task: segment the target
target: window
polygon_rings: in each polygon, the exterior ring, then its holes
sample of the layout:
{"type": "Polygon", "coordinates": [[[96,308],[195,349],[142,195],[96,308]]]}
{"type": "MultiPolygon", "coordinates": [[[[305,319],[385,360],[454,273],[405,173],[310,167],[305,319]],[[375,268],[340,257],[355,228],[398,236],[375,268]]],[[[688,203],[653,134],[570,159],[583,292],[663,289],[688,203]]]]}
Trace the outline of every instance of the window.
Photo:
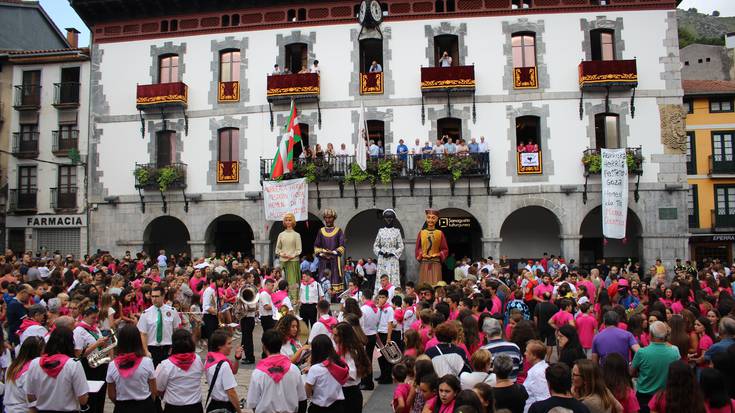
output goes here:
{"type": "Polygon", "coordinates": [[[56,91],[55,102],[62,104],[79,103],[80,72],[80,67],[68,67],[61,69],[61,81],[58,85],[58,89],[56,91]]]}
{"type": "Polygon", "coordinates": [[[296,10],[294,9],[288,9],[287,12],[287,20],[291,22],[295,22],[296,20],[296,10]]]}
{"type": "Polygon", "coordinates": [[[359,41],[360,53],[360,73],[368,73],[373,61],[377,62],[382,68],[383,64],[383,44],[381,39],[364,39],[359,41]]]}
{"type": "Polygon", "coordinates": [[[707,62],[710,62],[711,60],[712,59],[708,57],[704,60],[707,62]]]}
{"type": "Polygon", "coordinates": [[[733,112],[733,102],[732,98],[714,98],[709,101],[710,108],[710,112],[713,113],[729,112],[733,112]]]}
{"type": "Polygon", "coordinates": [[[176,19],[170,21],[170,31],[177,31],[178,29],[178,20],[174,20],[176,19]]]}
{"type": "Polygon", "coordinates": [[[226,82],[239,81],[240,61],[240,50],[227,50],[220,53],[220,82],[226,82]]]}
{"type": "Polygon", "coordinates": [[[294,158],[298,158],[302,152],[304,148],[309,148],[309,125],[305,123],[299,123],[299,129],[301,133],[302,145],[297,145],[294,149],[294,158]]]}
{"type": "Polygon", "coordinates": [[[723,226],[720,224],[731,224],[734,219],[735,221],[735,186],[729,185],[715,185],[715,204],[716,226],[723,226]],[[719,217],[726,217],[726,219],[720,220],[719,217]]]}
{"type": "Polygon", "coordinates": [[[684,99],[683,102],[683,108],[686,114],[692,114],[694,113],[693,106],[693,101],[689,99],[684,99]]]}
{"type": "Polygon", "coordinates": [[[461,119],[455,118],[442,118],[437,121],[437,139],[441,139],[445,136],[452,138],[453,142],[457,142],[461,138],[462,134],[462,126],[461,119]]]}
{"type": "Polygon", "coordinates": [[[168,32],[169,30],[169,22],[166,20],[162,20],[160,26],[160,31],[163,32],[168,32]]]}
{"type": "Polygon", "coordinates": [[[701,64],[703,63],[703,59],[698,59],[698,63],[701,64]]]}
{"type": "Polygon", "coordinates": [[[540,119],[536,116],[522,116],[517,118],[516,119],[516,144],[518,148],[524,147],[526,152],[539,152],[542,150],[540,142],[538,138],[540,129],[540,119]]]}
{"type": "Polygon", "coordinates": [[[38,145],[39,141],[38,130],[38,124],[20,124],[20,135],[17,150],[20,153],[25,153],[29,154],[38,153],[38,145]]]}
{"type": "Polygon", "coordinates": [[[369,143],[373,142],[377,144],[385,150],[385,131],[384,122],[380,120],[367,120],[366,123],[367,123],[368,139],[369,143]]]}
{"type": "Polygon", "coordinates": [[[299,8],[297,14],[297,20],[300,21],[305,21],[306,19],[306,9],[303,8],[299,8]]]}
{"type": "Polygon", "coordinates": [[[726,132],[712,132],[712,173],[730,173],[735,172],[735,166],[733,154],[733,132],[730,131],[726,132]]]}
{"type": "Polygon", "coordinates": [[[231,17],[231,24],[233,27],[241,25],[240,24],[240,15],[238,14],[233,14],[231,17]]]}
{"type": "Polygon", "coordinates": [[[685,61],[684,64],[685,66],[689,66],[690,64],[690,62],[689,61],[685,61]]]}
{"type": "Polygon", "coordinates": [[[531,0],[512,0],[512,3],[511,8],[514,9],[526,9],[531,8],[532,2],[531,4],[531,0]]]}
{"type": "Polygon", "coordinates": [[[60,124],[58,132],[58,150],[63,151],[77,148],[77,134],[76,125],[70,124],[60,124]]]}
{"type": "Polygon", "coordinates": [[[226,27],[230,26],[230,16],[228,15],[225,15],[221,16],[221,25],[222,27],[226,27]]]}
{"type": "Polygon", "coordinates": [[[531,33],[518,33],[512,35],[512,46],[513,68],[536,67],[535,34],[531,33]]]}
{"type": "Polygon", "coordinates": [[[615,114],[604,113],[595,115],[595,140],[597,149],[605,148],[609,149],[620,148],[619,130],[619,116],[615,114]]]}
{"type": "Polygon", "coordinates": [[[285,46],[285,68],[283,69],[290,71],[290,73],[298,73],[303,69],[308,68],[308,48],[307,44],[301,43],[293,43],[285,46]]]}
{"type": "MultiPolygon", "coordinates": [[[[456,7],[455,0],[435,0],[435,11],[439,13],[446,12],[452,12],[456,11],[456,7]]],[[[383,10],[388,10],[387,7],[383,7],[383,10]]]]}
{"type": "Polygon", "coordinates": [[[688,208],[688,212],[689,228],[698,228],[699,226],[698,189],[698,185],[690,185],[688,193],[687,204],[688,208]]]}
{"type": "Polygon", "coordinates": [[[687,170],[687,174],[692,175],[696,175],[697,171],[696,164],[696,151],[695,132],[687,132],[687,147],[686,154],[687,170]]]}
{"type": "Polygon", "coordinates": [[[590,34],[591,46],[591,59],[598,61],[608,61],[615,60],[614,47],[614,31],[605,29],[597,29],[595,30],[591,30],[590,34]]]}
{"type": "Polygon", "coordinates": [[[35,193],[37,186],[37,166],[18,166],[18,185],[19,193],[35,193]]]}
{"type": "Polygon", "coordinates": [[[235,128],[225,128],[218,131],[218,140],[219,156],[218,160],[221,162],[233,162],[239,160],[239,129],[235,128]]]}
{"type": "Polygon", "coordinates": [[[454,35],[439,35],[434,37],[435,67],[447,66],[459,66],[459,55],[458,36],[454,35]],[[446,53],[449,59],[444,58],[444,53],[446,53]]]}
{"type": "Polygon", "coordinates": [[[76,208],[77,178],[76,166],[59,166],[58,173],[58,184],[56,204],[56,208],[63,209],[67,209],[76,208]]]}
{"type": "Polygon", "coordinates": [[[162,131],[157,133],[156,148],[156,164],[157,168],[160,168],[171,165],[174,161],[176,132],[172,131],[162,131]]]}
{"type": "Polygon", "coordinates": [[[171,83],[180,81],[179,76],[179,55],[166,55],[159,58],[159,83],[171,83]]]}
{"type": "Polygon", "coordinates": [[[32,70],[30,71],[23,71],[21,105],[40,105],[41,71],[39,70],[32,70]]]}

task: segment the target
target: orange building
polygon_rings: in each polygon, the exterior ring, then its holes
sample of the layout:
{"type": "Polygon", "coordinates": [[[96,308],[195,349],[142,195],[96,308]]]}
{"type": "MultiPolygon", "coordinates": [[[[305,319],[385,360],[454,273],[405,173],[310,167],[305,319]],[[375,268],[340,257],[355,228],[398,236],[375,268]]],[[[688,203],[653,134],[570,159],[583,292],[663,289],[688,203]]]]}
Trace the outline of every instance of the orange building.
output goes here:
{"type": "Polygon", "coordinates": [[[688,202],[691,258],[698,261],[706,257],[717,258],[732,263],[735,235],[735,81],[695,80],[684,80],[684,109],[686,113],[687,149],[687,169],[689,189],[688,202]]]}

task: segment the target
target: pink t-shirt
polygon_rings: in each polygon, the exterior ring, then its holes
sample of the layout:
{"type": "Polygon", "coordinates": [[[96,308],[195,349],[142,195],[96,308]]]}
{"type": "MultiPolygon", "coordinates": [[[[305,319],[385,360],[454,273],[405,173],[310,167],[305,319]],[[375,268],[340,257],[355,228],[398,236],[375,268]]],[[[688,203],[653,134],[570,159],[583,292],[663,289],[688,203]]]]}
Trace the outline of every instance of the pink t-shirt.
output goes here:
{"type": "Polygon", "coordinates": [[[400,399],[403,399],[405,405],[407,401],[410,390],[410,385],[406,383],[398,383],[394,389],[393,398],[394,407],[395,409],[398,405],[397,401],[400,399]]]}
{"type": "Polygon", "coordinates": [[[594,283],[588,280],[584,280],[586,281],[582,281],[578,282],[578,285],[583,286],[587,289],[587,292],[590,300],[593,304],[595,301],[596,293],[594,283]]]}
{"type": "Polygon", "coordinates": [[[551,319],[558,328],[564,325],[569,324],[574,320],[573,314],[563,310],[559,310],[551,319]]]}
{"type": "Polygon", "coordinates": [[[546,285],[542,283],[541,283],[534,288],[534,296],[541,297],[543,297],[543,294],[547,292],[550,294],[553,292],[554,287],[552,284],[546,285]]]}
{"type": "Polygon", "coordinates": [[[730,405],[722,406],[724,407],[714,408],[710,407],[708,402],[705,402],[705,406],[706,410],[707,413],[729,413],[733,412],[734,409],[735,411],[735,400],[731,400],[731,401],[730,405]]]}
{"type": "Polygon", "coordinates": [[[680,301],[676,301],[671,304],[671,309],[674,314],[680,314],[681,312],[684,308],[680,301]]]}
{"type": "Polygon", "coordinates": [[[591,349],[597,323],[596,319],[592,316],[588,314],[581,314],[577,317],[575,322],[581,344],[584,349],[591,349]]]}
{"type": "Polygon", "coordinates": [[[640,411],[640,406],[636,396],[636,392],[633,388],[629,388],[624,398],[618,400],[621,404],[623,408],[623,413],[631,413],[640,411]]]}
{"type": "Polygon", "coordinates": [[[437,338],[435,337],[430,338],[425,344],[425,350],[427,350],[439,344],[439,342],[437,338]]]}
{"type": "Polygon", "coordinates": [[[501,312],[502,310],[502,303],[500,299],[496,296],[492,296],[492,307],[490,313],[492,314],[496,314],[501,312]]]}

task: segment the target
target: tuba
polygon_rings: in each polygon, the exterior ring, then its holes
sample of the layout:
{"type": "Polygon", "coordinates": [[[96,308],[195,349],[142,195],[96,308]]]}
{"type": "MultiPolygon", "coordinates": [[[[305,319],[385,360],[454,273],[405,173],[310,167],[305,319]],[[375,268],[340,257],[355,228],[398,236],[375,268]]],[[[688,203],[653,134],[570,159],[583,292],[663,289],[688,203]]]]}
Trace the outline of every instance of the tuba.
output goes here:
{"type": "Polygon", "coordinates": [[[403,353],[398,346],[394,341],[390,341],[384,345],[378,335],[377,340],[377,346],[382,356],[391,364],[395,364],[401,361],[403,357],[403,353]]]}
{"type": "Polygon", "coordinates": [[[112,353],[113,349],[117,346],[117,340],[114,331],[112,331],[110,337],[109,344],[105,347],[101,349],[98,349],[86,356],[86,360],[91,368],[96,368],[104,364],[109,363],[112,359],[112,353]]]}
{"type": "Polygon", "coordinates": [[[257,309],[258,295],[257,290],[251,286],[243,286],[238,293],[238,299],[234,306],[233,315],[233,320],[239,320],[244,317],[245,317],[246,313],[255,311],[257,309]]]}

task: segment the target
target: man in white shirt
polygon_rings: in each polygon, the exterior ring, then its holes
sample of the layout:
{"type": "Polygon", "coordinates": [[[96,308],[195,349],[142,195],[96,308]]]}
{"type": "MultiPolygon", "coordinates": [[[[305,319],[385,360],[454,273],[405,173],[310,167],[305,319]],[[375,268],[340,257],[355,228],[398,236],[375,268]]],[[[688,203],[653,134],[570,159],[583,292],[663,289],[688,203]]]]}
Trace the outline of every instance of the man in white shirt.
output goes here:
{"type": "Polygon", "coordinates": [[[339,156],[348,156],[349,154],[345,143],[342,143],[336,153],[338,157],[339,156]]]}
{"type": "Polygon", "coordinates": [[[322,300],[317,305],[319,316],[316,323],[313,324],[308,338],[309,344],[317,336],[323,334],[331,338],[333,337],[332,328],[337,321],[330,314],[330,305],[328,301],[322,300]]]}
{"type": "MultiPolygon", "coordinates": [[[[262,328],[264,332],[274,327],[275,323],[273,319],[273,304],[271,296],[274,286],[274,280],[268,277],[264,282],[263,289],[265,289],[258,294],[258,313],[262,328]]],[[[261,358],[266,358],[265,352],[261,352],[261,358]]]]}
{"type": "Polygon", "coordinates": [[[368,370],[369,373],[362,380],[360,386],[360,390],[374,390],[372,370],[372,358],[376,345],[377,330],[379,318],[379,310],[372,300],[373,294],[372,288],[368,288],[363,291],[364,304],[361,307],[362,316],[360,320],[361,327],[367,338],[366,351],[371,362],[371,366],[368,370]]]}
{"type": "Polygon", "coordinates": [[[485,141],[485,137],[483,136],[480,137],[480,141],[478,144],[480,154],[488,151],[488,146],[486,142],[485,141]]]}
{"type": "Polygon", "coordinates": [[[35,304],[30,307],[26,316],[22,321],[20,327],[17,332],[19,336],[19,346],[16,347],[16,354],[23,343],[27,338],[35,336],[43,338],[47,336],[48,331],[45,326],[46,316],[46,310],[41,304],[35,304]]]}
{"type": "Polygon", "coordinates": [[[309,328],[316,322],[317,316],[317,303],[322,299],[323,293],[320,284],[314,280],[311,274],[305,272],[303,275],[303,282],[299,284],[299,301],[301,304],[299,310],[299,314],[309,328]]]}
{"type": "Polygon", "coordinates": [[[545,375],[548,365],[545,360],[547,348],[541,341],[536,340],[532,340],[527,343],[524,355],[525,358],[531,366],[528,371],[526,379],[523,384],[528,394],[523,413],[527,413],[530,407],[534,402],[546,399],[550,397],[548,386],[545,375]]]}
{"type": "Polygon", "coordinates": [[[151,292],[151,297],[153,305],[147,309],[142,313],[137,325],[140,332],[143,345],[145,351],[150,355],[156,368],[160,362],[168,358],[172,342],[171,338],[173,333],[181,324],[181,319],[177,311],[172,307],[164,303],[164,290],[161,286],[154,288],[151,292]]]}
{"type": "MultiPolygon", "coordinates": [[[[395,326],[394,311],[391,305],[388,301],[389,292],[382,288],[378,293],[377,304],[379,312],[377,333],[381,341],[384,345],[391,341],[392,332],[395,326]]],[[[377,380],[379,384],[392,384],[392,379],[391,372],[392,368],[391,364],[381,355],[378,360],[381,374],[377,380]]]]}
{"type": "Polygon", "coordinates": [[[222,277],[216,273],[212,273],[210,280],[211,282],[202,294],[202,307],[203,317],[202,338],[208,338],[219,326],[218,312],[220,307],[218,291],[218,287],[222,287],[223,283],[222,277]]]}
{"type": "Polygon", "coordinates": [[[319,60],[315,60],[314,61],[310,69],[310,73],[313,73],[320,74],[319,60]]]}
{"type": "Polygon", "coordinates": [[[303,405],[305,411],[306,398],[305,388],[299,368],[291,363],[286,356],[280,355],[280,350],[283,340],[282,334],[274,329],[263,333],[261,341],[268,358],[260,362],[257,368],[253,371],[248,388],[247,402],[246,407],[256,412],[292,412],[301,411],[298,406],[303,405]],[[260,363],[264,363],[263,367],[260,363]]]}

